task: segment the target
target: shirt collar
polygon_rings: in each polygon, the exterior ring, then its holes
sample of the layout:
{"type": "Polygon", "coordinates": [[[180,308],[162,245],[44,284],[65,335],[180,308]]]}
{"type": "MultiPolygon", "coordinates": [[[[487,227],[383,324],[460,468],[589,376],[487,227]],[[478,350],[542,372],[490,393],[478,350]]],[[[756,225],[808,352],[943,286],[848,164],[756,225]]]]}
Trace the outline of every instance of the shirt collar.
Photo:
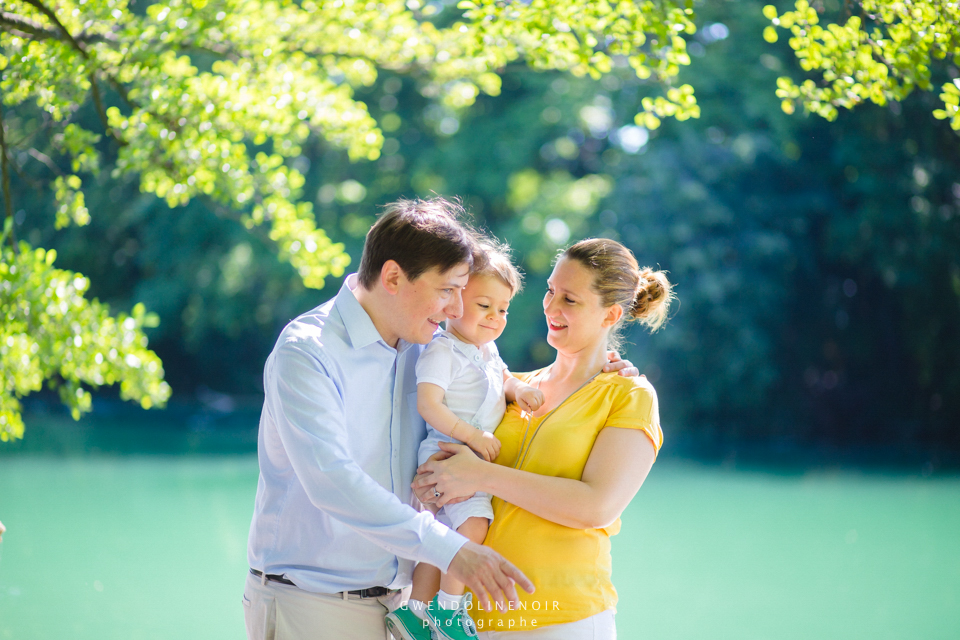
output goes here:
{"type": "MultiPolygon", "coordinates": [[[[346,277],[335,299],[335,305],[340,314],[347,334],[354,349],[361,349],[379,341],[388,347],[366,311],[355,297],[354,290],[359,286],[357,273],[353,273],[346,277]]],[[[397,352],[402,353],[413,344],[400,339],[397,345],[397,352]]]]}
{"type": "Polygon", "coordinates": [[[485,355],[481,349],[475,345],[464,342],[449,330],[443,330],[440,334],[448,337],[452,340],[455,347],[463,354],[470,358],[477,354],[480,354],[482,358],[485,355]]]}
{"type": "Polygon", "coordinates": [[[346,277],[335,299],[335,306],[339,312],[352,347],[356,349],[361,349],[382,339],[372,320],[356,298],[353,291],[358,285],[357,274],[353,273],[346,277]]]}

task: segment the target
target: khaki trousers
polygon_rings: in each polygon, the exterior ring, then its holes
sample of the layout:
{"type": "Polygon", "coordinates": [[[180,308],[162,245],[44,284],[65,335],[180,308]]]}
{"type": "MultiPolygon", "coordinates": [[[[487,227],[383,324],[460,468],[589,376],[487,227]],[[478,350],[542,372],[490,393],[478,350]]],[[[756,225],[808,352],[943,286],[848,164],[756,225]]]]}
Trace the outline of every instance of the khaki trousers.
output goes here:
{"type": "Polygon", "coordinates": [[[381,598],[369,598],[361,599],[351,595],[347,601],[338,595],[318,594],[304,591],[296,587],[269,581],[264,584],[255,576],[248,574],[243,595],[244,613],[248,640],[390,640],[384,624],[384,615],[400,605],[403,596],[399,593],[381,598]]]}

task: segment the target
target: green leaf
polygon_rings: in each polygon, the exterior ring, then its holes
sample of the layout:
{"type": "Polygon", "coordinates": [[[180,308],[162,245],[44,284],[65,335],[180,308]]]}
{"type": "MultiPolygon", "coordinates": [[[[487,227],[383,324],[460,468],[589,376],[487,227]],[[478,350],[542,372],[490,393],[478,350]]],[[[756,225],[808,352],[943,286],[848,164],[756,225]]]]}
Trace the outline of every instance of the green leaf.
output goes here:
{"type": "MultiPolygon", "coordinates": [[[[831,120],[836,118],[838,108],[854,108],[868,99],[879,105],[902,100],[916,88],[932,90],[930,79],[932,62],[960,54],[956,44],[960,39],[960,5],[932,0],[919,0],[909,3],[909,10],[905,10],[903,3],[893,0],[864,0],[862,15],[852,15],[844,24],[830,23],[820,26],[820,13],[805,0],[797,0],[794,11],[777,16],[773,6],[764,7],[764,15],[776,24],[790,29],[793,35],[789,42],[802,69],[820,77],[820,81],[809,85],[805,82],[801,93],[795,95],[778,81],[778,96],[797,100],[806,110],[831,120]]],[[[945,101],[953,105],[951,96],[960,96],[960,78],[944,86],[945,101]]],[[[776,42],[776,31],[773,26],[766,26],[763,36],[768,43],[776,42]]]]}
{"type": "Polygon", "coordinates": [[[87,387],[94,388],[119,382],[122,398],[139,402],[143,406],[163,406],[170,395],[170,388],[163,380],[163,368],[157,355],[146,348],[147,339],[142,330],[151,318],[142,305],[136,305],[131,316],[123,314],[112,316],[107,306],[83,297],[89,281],[80,274],[52,267],[57,252],[34,249],[22,241],[16,253],[10,245],[0,248],[0,301],[0,316],[5,320],[0,326],[0,441],[23,437],[23,425],[19,399],[40,389],[45,381],[59,392],[61,399],[76,420],[91,408],[91,397],[87,387]]]}
{"type": "Polygon", "coordinates": [[[4,220],[3,228],[0,234],[0,246],[4,246],[6,244],[6,240],[13,227],[14,220],[12,216],[7,216],[4,220]]]}

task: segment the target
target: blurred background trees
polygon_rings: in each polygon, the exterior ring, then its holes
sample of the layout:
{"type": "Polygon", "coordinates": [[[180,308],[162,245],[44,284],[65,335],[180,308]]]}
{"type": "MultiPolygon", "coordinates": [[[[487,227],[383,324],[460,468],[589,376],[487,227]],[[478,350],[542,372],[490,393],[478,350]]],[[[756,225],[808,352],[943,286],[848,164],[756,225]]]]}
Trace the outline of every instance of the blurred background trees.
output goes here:
{"type": "MultiPolygon", "coordinates": [[[[695,86],[700,117],[655,127],[642,100],[659,92],[620,56],[599,79],[531,69],[520,58],[504,58],[498,96],[474,91],[470,108],[442,99],[430,74],[415,66],[384,70],[368,83],[357,82],[351,99],[367,110],[383,138],[377,158],[352,163],[349,151],[319,135],[304,136],[282,162],[303,179],[297,204],[309,203],[318,228],[357,263],[364,235],[381,205],[402,196],[460,195],[483,227],[512,244],[529,283],[513,304],[500,350],[515,371],[548,363],[539,297],[556,250],[581,236],[606,235],[626,243],[642,262],[669,270],[682,302],[665,330],[652,337],[634,332],[627,352],[659,389],[665,428],[674,445],[712,454],[755,445],[785,451],[812,446],[847,449],[866,446],[943,460],[960,451],[960,146],[949,122],[930,115],[944,106],[936,91],[913,92],[882,106],[868,101],[853,111],[837,110],[834,121],[783,112],[777,78],[822,80],[801,68],[788,42],[766,42],[763,2],[712,0],[696,5],[696,34],[685,36],[690,66],[679,68],[675,84],[695,86]]],[[[89,277],[90,294],[122,310],[140,302],[160,317],[159,326],[146,329],[176,398],[192,399],[206,392],[257,396],[264,360],[284,322],[335,294],[338,277],[328,274],[323,291],[308,289],[292,264],[276,261],[276,239],[250,232],[216,204],[200,197],[173,209],[142,186],[142,173],[100,174],[83,178],[89,224],[56,229],[54,193],[14,178],[18,238],[58,251],[57,263],[89,277]]],[[[928,66],[932,88],[951,83],[958,75],[955,61],[931,56],[928,66]]],[[[417,5],[441,29],[459,19],[463,9],[439,2],[417,5]]],[[[815,5],[824,20],[841,21],[843,6],[815,5]]],[[[25,106],[6,111],[5,118],[38,119],[35,108],[25,106]]],[[[87,103],[75,117],[96,131],[98,117],[87,103]]],[[[24,161],[24,173],[43,169],[24,161]]]]}
{"type": "MultiPolygon", "coordinates": [[[[690,64],[682,34],[693,34],[692,9],[672,1],[642,6],[580,1],[507,5],[491,0],[466,1],[444,15],[443,6],[393,0],[385,3],[234,0],[174,0],[137,6],[124,0],[11,0],[0,10],[0,86],[8,115],[0,107],[0,172],[4,197],[3,277],[0,297],[0,439],[19,438],[23,431],[19,399],[49,383],[77,417],[92,406],[88,388],[120,381],[122,395],[146,408],[164,404],[170,392],[155,354],[147,350],[141,327],[156,325],[156,315],[146,315],[140,305],[132,316],[113,319],[106,308],[83,297],[86,279],[53,269],[55,255],[16,239],[29,209],[14,210],[10,172],[37,189],[40,202],[54,198],[54,230],[91,223],[88,194],[126,176],[173,209],[200,198],[208,209],[260,235],[282,259],[294,267],[306,287],[321,289],[327,276],[341,276],[350,258],[318,225],[311,200],[303,198],[303,145],[323,140],[352,161],[379,159],[384,139],[376,121],[354,92],[376,84],[379,68],[405,73],[417,79],[420,93],[447,110],[468,108],[480,92],[495,96],[500,90],[499,70],[520,59],[531,67],[599,78],[612,70],[614,55],[639,78],[655,80],[663,91],[644,97],[633,119],[655,128],[666,115],[685,120],[699,113],[690,85],[673,86],[681,65],[690,64]],[[119,342],[111,340],[116,325],[127,331],[119,342]],[[103,180],[101,168],[110,168],[110,180],[103,180]]],[[[251,251],[238,244],[230,265],[243,265],[251,251]]],[[[226,285],[226,298],[235,293],[240,281],[226,285]]],[[[46,223],[31,215],[31,225],[46,223]]]]}

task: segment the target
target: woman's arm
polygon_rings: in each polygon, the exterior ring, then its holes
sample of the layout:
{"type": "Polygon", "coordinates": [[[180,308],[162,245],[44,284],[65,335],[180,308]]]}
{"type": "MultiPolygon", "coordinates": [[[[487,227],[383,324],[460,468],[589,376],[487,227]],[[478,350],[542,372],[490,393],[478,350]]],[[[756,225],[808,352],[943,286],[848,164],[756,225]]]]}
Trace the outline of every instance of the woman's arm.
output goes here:
{"type": "Polygon", "coordinates": [[[580,480],[546,476],[484,462],[458,445],[442,446],[446,451],[457,453],[446,460],[432,460],[422,465],[414,487],[420,489],[434,485],[443,496],[437,503],[442,506],[449,500],[478,491],[490,493],[545,519],[572,528],[601,528],[615,521],[637,493],[656,458],[654,446],[646,435],[640,430],[609,427],[602,430],[596,440],[580,480]]]}
{"type": "Polygon", "coordinates": [[[500,441],[492,435],[467,423],[455,415],[443,402],[445,392],[443,388],[434,384],[425,382],[417,384],[417,409],[424,420],[438,431],[446,435],[465,443],[472,449],[489,461],[495,459],[500,449],[500,441]]]}

